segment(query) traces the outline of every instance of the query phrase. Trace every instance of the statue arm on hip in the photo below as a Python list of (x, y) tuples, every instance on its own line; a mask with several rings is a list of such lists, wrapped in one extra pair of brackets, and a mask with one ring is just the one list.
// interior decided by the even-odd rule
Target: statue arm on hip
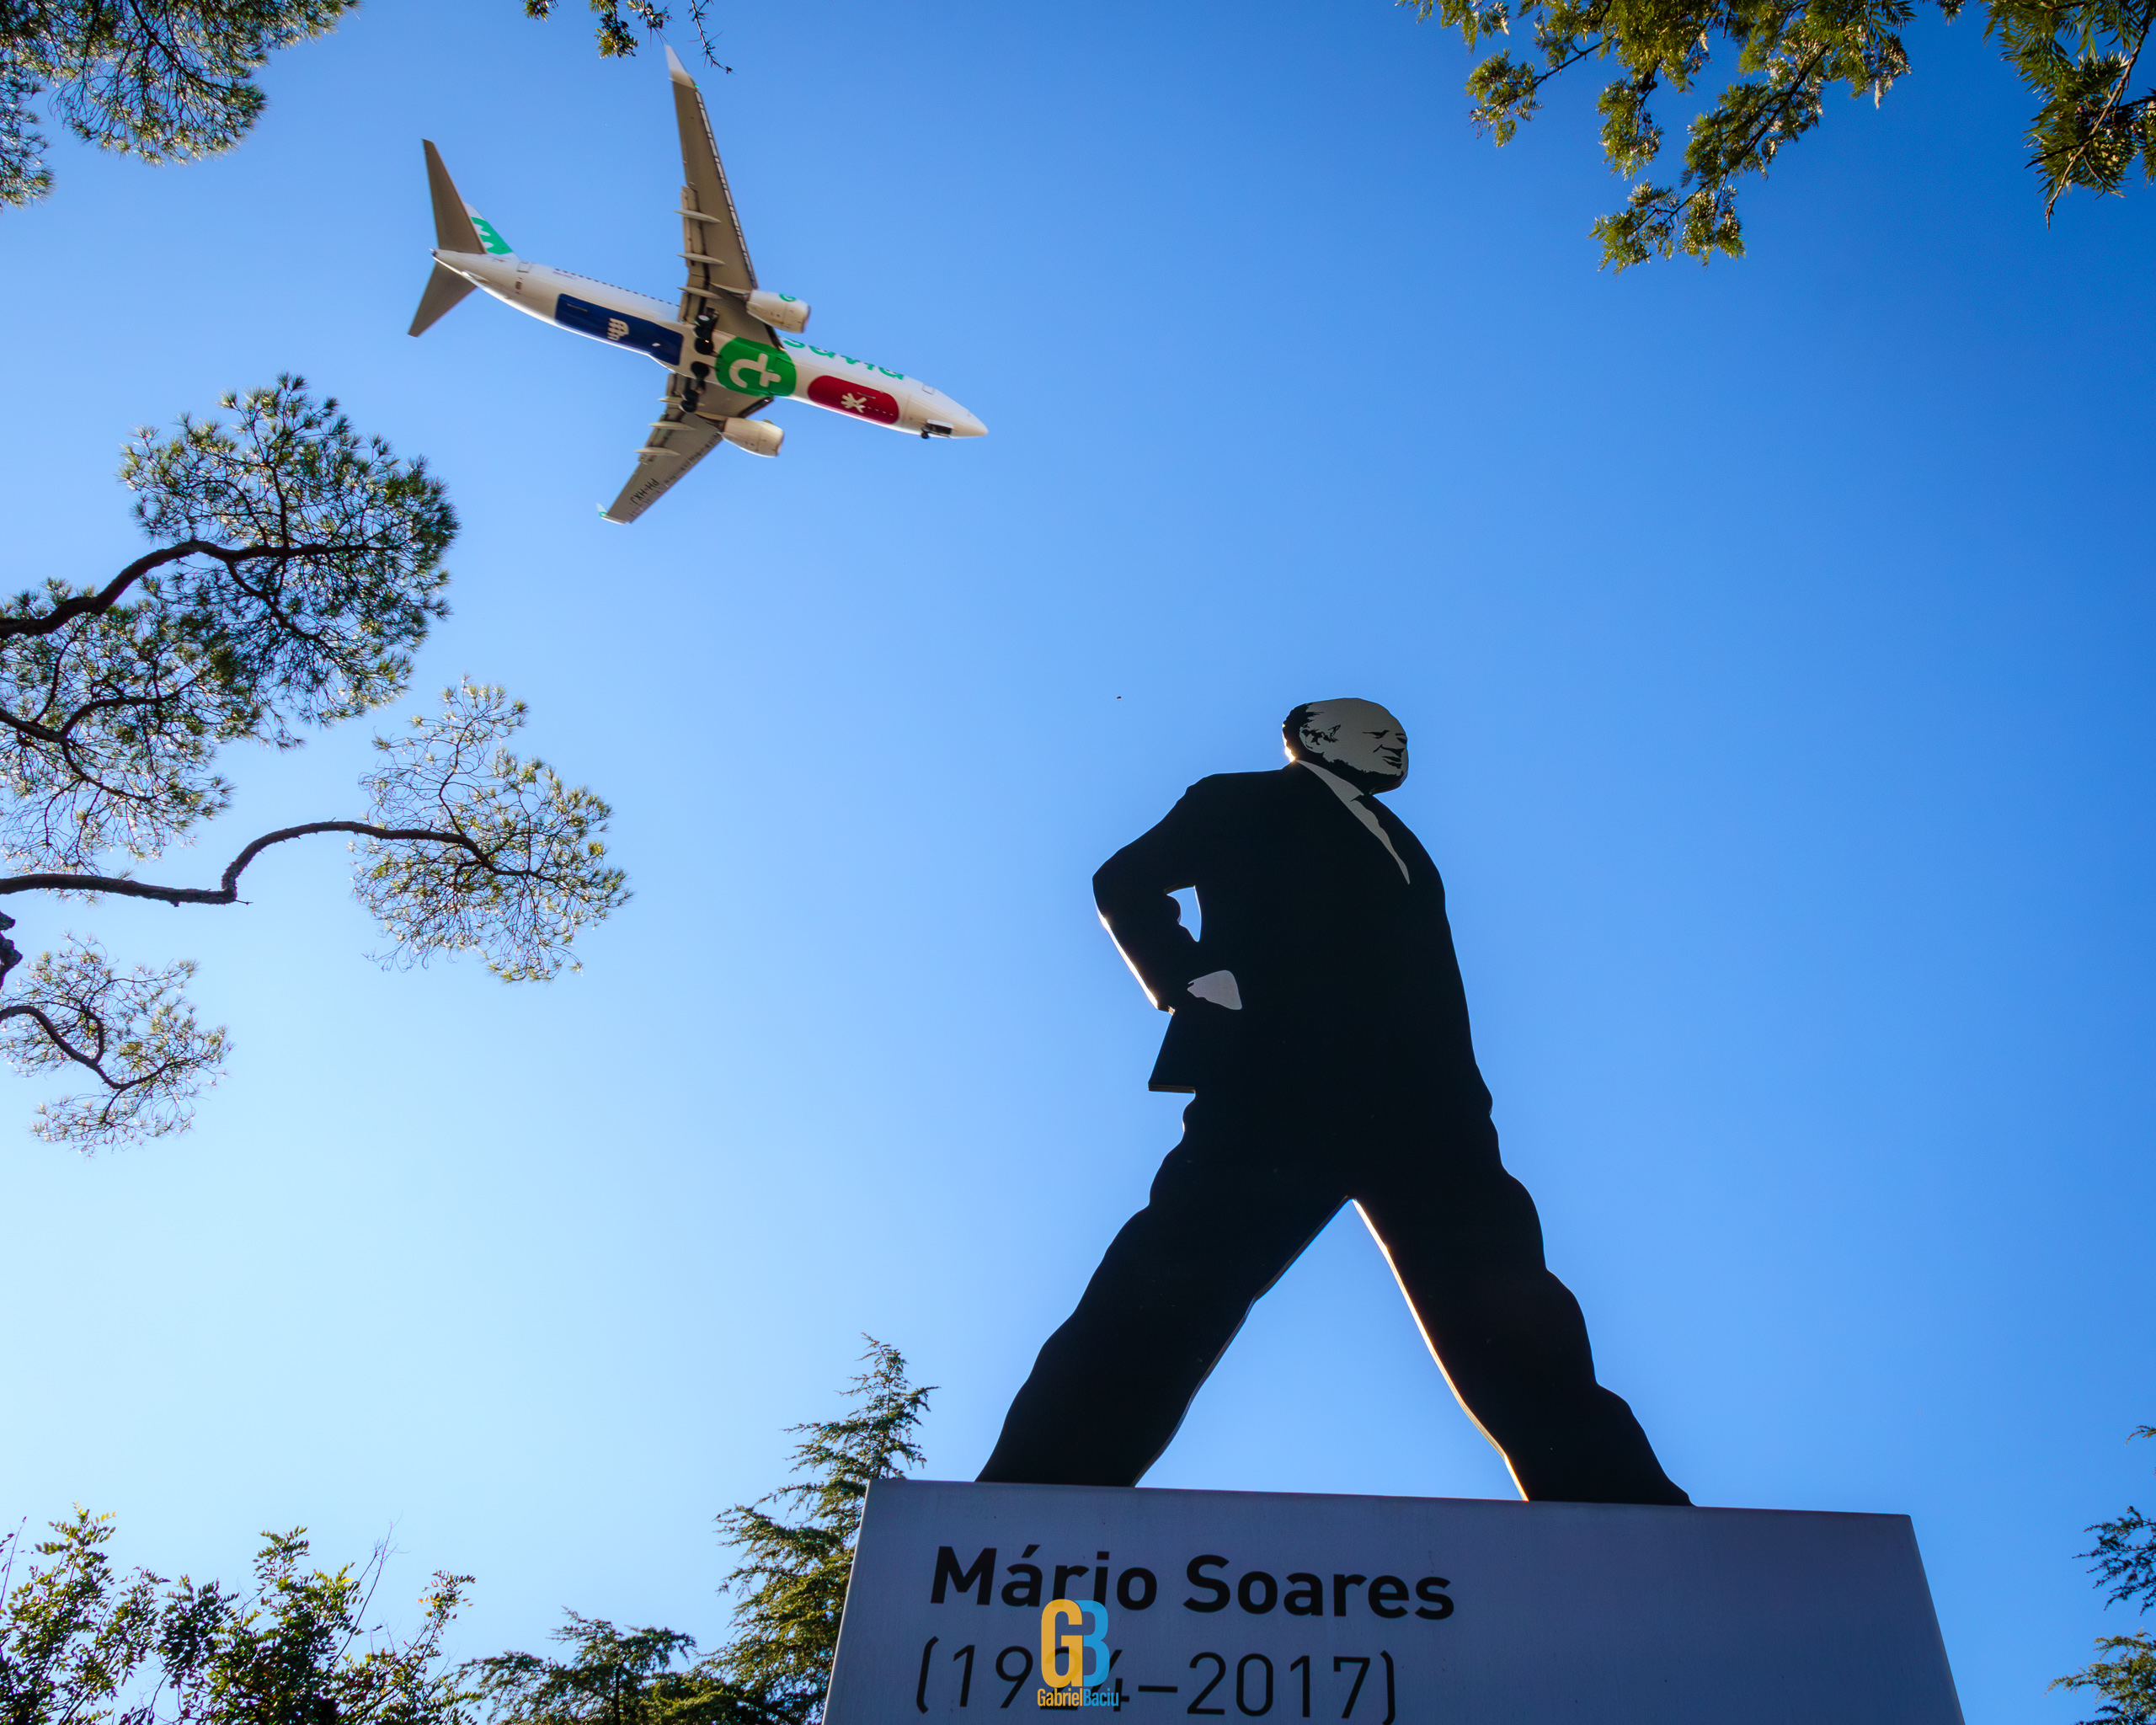
[(1170, 1012), (1193, 996), (1238, 1010), (1241, 1003), (1231, 972), (1209, 968), (1199, 943), (1183, 924), (1175, 891), (1196, 884), (1199, 853), (1209, 825), (1203, 809), (1204, 783), (1193, 787), (1159, 824), (1111, 857), (1094, 876), (1095, 898), (1102, 921), (1129, 967), (1157, 1009)]

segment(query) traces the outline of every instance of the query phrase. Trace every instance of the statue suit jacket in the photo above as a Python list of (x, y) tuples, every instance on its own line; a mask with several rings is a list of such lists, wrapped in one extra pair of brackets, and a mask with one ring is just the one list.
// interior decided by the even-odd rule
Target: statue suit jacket
[[(1214, 775), (1192, 786), (1162, 821), (1104, 863), (1093, 879), (1102, 921), (1157, 1006), (1174, 1013), (1150, 1082), (1155, 1091), (1190, 1092), (1225, 1085), (1292, 1082), (1294, 1073), (1360, 1069), (1481, 1088), (1473, 1060), (1465, 1004), (1438, 869), (1413, 833), (1373, 798), (1379, 817), (1411, 878), (1322, 780), (1294, 763), (1278, 772)], [(1187, 995), (1189, 980), (1221, 969), (1235, 974), (1244, 1008), (1235, 1012)], [(1174, 890), (1197, 889), (1203, 940), (1183, 926)]]

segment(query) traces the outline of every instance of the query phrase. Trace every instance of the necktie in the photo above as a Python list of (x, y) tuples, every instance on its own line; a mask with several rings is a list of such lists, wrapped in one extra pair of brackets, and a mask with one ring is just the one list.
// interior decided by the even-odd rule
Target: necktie
[(1389, 813), (1368, 793), (1358, 793), (1354, 800), (1359, 810), (1364, 812), (1375, 826), (1377, 836), (1399, 868), (1403, 879), (1412, 882), (1412, 875), (1406, 862), (1395, 844), (1389, 831)]

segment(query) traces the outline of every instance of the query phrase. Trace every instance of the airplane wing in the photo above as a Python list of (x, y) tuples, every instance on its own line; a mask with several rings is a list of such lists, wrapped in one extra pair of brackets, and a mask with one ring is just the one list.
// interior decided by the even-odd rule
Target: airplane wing
[[(603, 513), (605, 519), (624, 525), (634, 521), (722, 441), (718, 424), (700, 414), (686, 413), (680, 398), (682, 379), (677, 376), (669, 380), (669, 393), (663, 403), (663, 418), (652, 425), (645, 444), (638, 452), (638, 466), (614, 501)], [(744, 405), (726, 409), (727, 417), (746, 417), (769, 404), (770, 398), (737, 397), (716, 389), (705, 392), (706, 403), (717, 396)]]
[(758, 285), (699, 89), (670, 46), (666, 51), (682, 151), (685, 181), (680, 209), (684, 229), (684, 257), (689, 276), (681, 300), (680, 319), (688, 323), (706, 309), (713, 313), (720, 331), (776, 346), (780, 338), (767, 324), (750, 316), (743, 300)]
[[(701, 312), (711, 312), (718, 332), (778, 346), (777, 332), (748, 312), (744, 297), (757, 284), (698, 87), (670, 47), (666, 54), (682, 150), (685, 181), (680, 204), (687, 280), (680, 302), (680, 320), (691, 324)], [(769, 404), (770, 399), (730, 392), (713, 381), (702, 389), (695, 414), (686, 410), (682, 393), (687, 380), (678, 375), (670, 377), (660, 420), (654, 422), (631, 478), (603, 515), (622, 525), (635, 521), (722, 440), (718, 420), (751, 416)]]

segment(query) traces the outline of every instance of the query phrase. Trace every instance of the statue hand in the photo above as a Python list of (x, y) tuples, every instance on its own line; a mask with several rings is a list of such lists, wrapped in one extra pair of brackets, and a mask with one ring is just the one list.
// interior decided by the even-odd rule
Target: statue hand
[(1193, 980), (1187, 985), (1187, 992), (1195, 997), (1233, 1011), (1241, 1011), (1242, 1004), (1236, 980), (1232, 971), (1224, 969), (1214, 971)]

